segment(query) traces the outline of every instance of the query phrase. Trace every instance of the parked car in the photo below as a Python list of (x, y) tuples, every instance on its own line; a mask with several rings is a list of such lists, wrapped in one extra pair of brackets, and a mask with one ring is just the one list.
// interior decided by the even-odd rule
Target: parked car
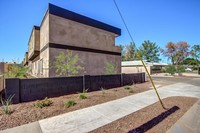
[(192, 72), (192, 69), (190, 68), (186, 68), (185, 71), (190, 72)]

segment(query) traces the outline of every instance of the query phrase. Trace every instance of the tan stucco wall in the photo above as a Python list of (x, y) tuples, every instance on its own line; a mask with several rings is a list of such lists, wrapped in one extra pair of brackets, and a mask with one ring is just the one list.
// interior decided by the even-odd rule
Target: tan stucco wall
[[(135, 66), (133, 67), (122, 67), (121, 69), (122, 73), (132, 73), (145, 72), (146, 74), (146, 71), (144, 67), (142, 66), (136, 66), (138, 67)], [(150, 66), (147, 66), (148, 71), (151, 72), (150, 69), (151, 69)]]
[(34, 39), (35, 43), (34, 48), (36, 51), (40, 51), (40, 31), (35, 29), (34, 31), (35, 33), (35, 39), (34, 37), (35, 41)]
[(53, 43), (63, 44), (76, 46), (90, 48), (104, 50), (108, 51), (121, 52), (120, 47), (116, 46), (114, 46), (115, 42), (115, 36), (117, 36), (113, 33), (86, 25), (76, 22), (63, 18), (50, 14), (49, 16), (49, 20), (50, 26), (49, 24), (50, 30), (49, 41)]
[(39, 75), (39, 77), (49, 77), (49, 48), (47, 48), (47, 49), (40, 53), (40, 60), (44, 61), (43, 62), (42, 64), (43, 66), (43, 70), (42, 74)]
[(44, 18), (40, 28), (40, 51), (48, 42), (49, 44), (49, 13), (47, 13)]
[[(84, 71), (82, 71), (78, 74), (80, 75), (84, 75), (82, 74), (89, 75), (97, 75), (104, 74), (105, 72), (105, 63), (107, 62), (111, 62), (117, 66), (117, 73), (121, 73), (121, 57), (119, 56), (103, 54), (88, 52), (71, 51), (73, 52), (73, 55), (76, 55), (76, 53), (79, 57), (79, 65), (83, 67), (84, 67)], [(50, 59), (54, 59), (55, 57), (56, 56), (61, 52), (67, 53), (67, 50), (60, 49), (50, 48)], [(55, 69), (51, 69), (50, 72), (50, 77), (56, 76), (55, 75)]]
[[(51, 69), (49, 64), (51, 64), (50, 58), (52, 59), (61, 52), (65, 52), (66, 54), (67, 49), (59, 49), (51, 48), (43, 49), (46, 44), (51, 43), (57, 43), (59, 44), (75, 46), (89, 48), (101, 50), (117, 52), (120, 53), (121, 51), (120, 47), (114, 45), (115, 41), (116, 34), (99, 29), (69, 20), (53, 15), (52, 15), (47, 12), (44, 18), (40, 27), (40, 32), (35, 32), (37, 37), (36, 42), (40, 44), (40, 54), (41, 55), (28, 64), (32, 69), (32, 74), (38, 77), (51, 77), (55, 76), (55, 70)], [(78, 51), (73, 51), (73, 54), (78, 54), (80, 60), (81, 60), (80, 64), (84, 67), (84, 71), (81, 71), (79, 75), (87, 74), (92, 75), (97, 75), (104, 74), (105, 70), (105, 62), (111, 62), (117, 65), (117, 73), (121, 73), (121, 56), (104, 54), (88, 52)], [(43, 67), (43, 72), (38, 74), (38, 68), (36, 64), (42, 60), (43, 64), (42, 69)]]
[(34, 37), (35, 39), (34, 29), (31, 34), (30, 39), (28, 45), (28, 57), (29, 59), (31, 55), (34, 51)]
[(40, 58), (40, 55), (36, 57), (32, 62), (32, 75), (37, 76), (38, 72), (38, 67), (37, 62)]
[(40, 49), (40, 31), (33, 28), (30, 38), (28, 46), (28, 58), (30, 58), (30, 57), (33, 53), (35, 51), (39, 51)]

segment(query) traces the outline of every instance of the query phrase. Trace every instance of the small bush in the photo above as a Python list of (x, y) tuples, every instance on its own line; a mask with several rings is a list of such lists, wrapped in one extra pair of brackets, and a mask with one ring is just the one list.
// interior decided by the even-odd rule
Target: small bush
[(128, 86), (125, 86), (124, 89), (128, 90), (132, 89)]
[(115, 92), (119, 91), (117, 89), (113, 89), (114, 93)]
[(166, 68), (166, 72), (172, 75), (174, 75), (176, 72), (176, 67), (173, 65), (169, 65), (164, 68)]
[(177, 66), (177, 71), (175, 71), (179, 74), (183, 73), (184, 71), (185, 73), (185, 67), (181, 65)]
[(198, 67), (193, 67), (193, 70), (198, 70)]
[(166, 69), (164, 68), (162, 68), (161, 71), (162, 73), (166, 73)]
[(75, 105), (77, 103), (73, 100), (70, 100), (63, 105), (68, 108)]
[(130, 88), (129, 93), (134, 93), (134, 91), (135, 90), (131, 89)]
[(42, 108), (48, 106), (49, 106), (53, 103), (51, 99), (50, 101), (47, 97), (43, 100), (42, 101), (38, 101), (37, 103), (34, 103), (34, 107), (35, 106), (39, 108)]
[(5, 114), (11, 114), (12, 112), (10, 106), (12, 103), (12, 98), (15, 96), (13, 95), (11, 96), (9, 96), (8, 99), (4, 100), (1, 98), (1, 102), (3, 111)]
[(88, 89), (85, 90), (84, 88), (83, 93), (79, 93), (79, 98), (82, 99), (87, 99), (87, 96), (86, 95), (88, 91)]
[(85, 93), (81, 93), (80, 95), (79, 93), (79, 98), (82, 99), (87, 99), (87, 97)]

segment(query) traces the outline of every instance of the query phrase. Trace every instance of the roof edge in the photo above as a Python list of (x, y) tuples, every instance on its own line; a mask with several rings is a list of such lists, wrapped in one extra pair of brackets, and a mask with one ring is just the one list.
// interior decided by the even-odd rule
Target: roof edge
[(57, 6), (50, 3), (49, 2), (48, 8), (49, 14), (55, 15), (63, 18), (71, 20), (77, 22), (87, 25), (97, 28), (107, 31), (117, 34), (119, 37), (121, 34), (121, 29), (115, 27), (99, 21), (93, 19), (79, 14), (68, 10)]

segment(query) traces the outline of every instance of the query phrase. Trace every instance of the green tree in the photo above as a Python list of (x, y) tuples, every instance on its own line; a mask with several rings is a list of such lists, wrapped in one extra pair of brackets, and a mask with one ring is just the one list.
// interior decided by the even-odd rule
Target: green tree
[(191, 54), (194, 59), (199, 60), (200, 60), (200, 45), (196, 45), (192, 46), (192, 49)]
[(183, 65), (191, 65), (196, 66), (200, 64), (200, 61), (193, 58), (187, 58), (183, 61)]
[(121, 43), (119, 46), (121, 49), (121, 60), (124, 61), (125, 61), (125, 52), (124, 47)]
[(105, 70), (104, 74), (116, 74), (117, 72), (117, 68), (115, 64), (111, 62), (106, 62), (105, 65)]
[(136, 46), (135, 48), (135, 43), (132, 43), (132, 42), (128, 45), (126, 45), (126, 47), (124, 55), (124, 60), (129, 61), (138, 60), (137, 51)]
[(64, 52), (60, 52), (57, 56), (56, 55), (54, 61), (53, 59), (52, 68), (53, 68), (57, 71), (54, 72), (56, 72), (56, 76), (73, 76), (78, 75), (80, 71), (84, 69), (82, 66), (78, 65), (79, 59), (78, 55), (73, 55), (72, 51), (67, 50), (67, 51), (66, 55)]
[(141, 55), (143, 59), (148, 61), (149, 62), (159, 62), (160, 60), (159, 56), (160, 56), (158, 44), (157, 46), (156, 43), (150, 42), (148, 39), (147, 41), (145, 40), (142, 44), (142, 45), (139, 49)]
[(15, 61), (14, 63), (9, 65), (8, 72), (4, 73), (5, 78), (27, 78), (27, 72), (28, 68), (24, 67), (22, 63), (21, 64), (17, 64)]

